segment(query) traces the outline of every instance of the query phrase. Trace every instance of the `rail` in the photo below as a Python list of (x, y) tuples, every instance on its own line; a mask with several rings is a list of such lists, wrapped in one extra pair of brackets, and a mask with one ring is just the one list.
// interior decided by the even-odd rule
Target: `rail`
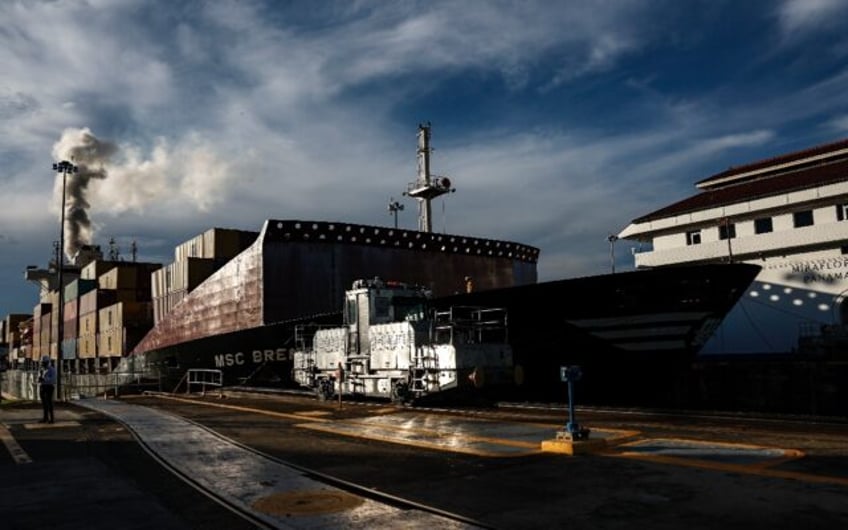
[(192, 385), (201, 385), (201, 394), (205, 397), (207, 387), (217, 387), (219, 392), (219, 397), (223, 397), (223, 374), (222, 370), (214, 369), (189, 369), (186, 378), (186, 394), (191, 393)]

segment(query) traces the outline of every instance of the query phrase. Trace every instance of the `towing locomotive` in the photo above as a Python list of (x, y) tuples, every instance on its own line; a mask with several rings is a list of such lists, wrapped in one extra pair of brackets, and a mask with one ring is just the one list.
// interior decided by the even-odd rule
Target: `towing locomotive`
[(485, 387), (496, 387), (515, 383), (513, 355), (507, 336), (507, 314), (504, 308), (471, 306), (454, 306), (438, 309), (431, 307), (432, 291), (417, 285), (375, 279), (357, 280), (345, 294), (342, 327), (328, 328), (300, 328), (297, 334), (298, 349), (293, 354), (293, 378), (298, 384), (314, 390), (320, 399), (329, 399), (339, 393), (385, 398), (401, 403), (408, 403), (439, 395), (471, 394)]

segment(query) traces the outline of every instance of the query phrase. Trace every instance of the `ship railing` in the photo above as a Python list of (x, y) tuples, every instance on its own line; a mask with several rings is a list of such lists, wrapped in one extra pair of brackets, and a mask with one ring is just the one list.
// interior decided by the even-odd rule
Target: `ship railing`
[(192, 388), (201, 387), (201, 394), (205, 397), (207, 387), (218, 388), (219, 397), (223, 397), (223, 371), (216, 369), (189, 369), (186, 378), (186, 393), (189, 394), (192, 392)]
[(495, 343), (507, 342), (508, 318), (507, 309), (498, 307), (460, 306), (453, 306), (446, 310), (436, 312), (434, 325), (435, 339), (438, 343), (446, 341), (454, 343), (456, 338), (461, 337), (460, 342)]

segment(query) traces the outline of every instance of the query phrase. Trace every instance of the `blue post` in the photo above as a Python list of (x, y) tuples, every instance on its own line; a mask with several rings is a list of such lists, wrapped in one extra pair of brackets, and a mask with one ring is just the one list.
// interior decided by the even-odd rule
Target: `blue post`
[(564, 433), (567, 435), (567, 439), (574, 440), (582, 440), (588, 438), (589, 434), (589, 430), (585, 428), (581, 428), (577, 422), (575, 417), (574, 392), (574, 383), (582, 378), (582, 372), (579, 366), (560, 366), (560, 379), (568, 384), (568, 421), (566, 424)]
[(575, 420), (573, 392), (573, 379), (569, 376), (567, 383), (569, 404), (568, 408), (569, 414), (569, 420), (566, 425), (566, 431), (573, 434), (579, 432), (580, 430), (579, 426)]

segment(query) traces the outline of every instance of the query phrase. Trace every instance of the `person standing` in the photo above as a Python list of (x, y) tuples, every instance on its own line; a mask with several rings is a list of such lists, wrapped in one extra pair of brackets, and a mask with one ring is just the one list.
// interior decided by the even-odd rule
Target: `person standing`
[(39, 396), (42, 402), (43, 416), (41, 423), (54, 423), (54, 407), (53, 403), (54, 397), (54, 390), (56, 383), (56, 370), (48, 356), (42, 357), (42, 365), (39, 374), (38, 383), (39, 381)]

